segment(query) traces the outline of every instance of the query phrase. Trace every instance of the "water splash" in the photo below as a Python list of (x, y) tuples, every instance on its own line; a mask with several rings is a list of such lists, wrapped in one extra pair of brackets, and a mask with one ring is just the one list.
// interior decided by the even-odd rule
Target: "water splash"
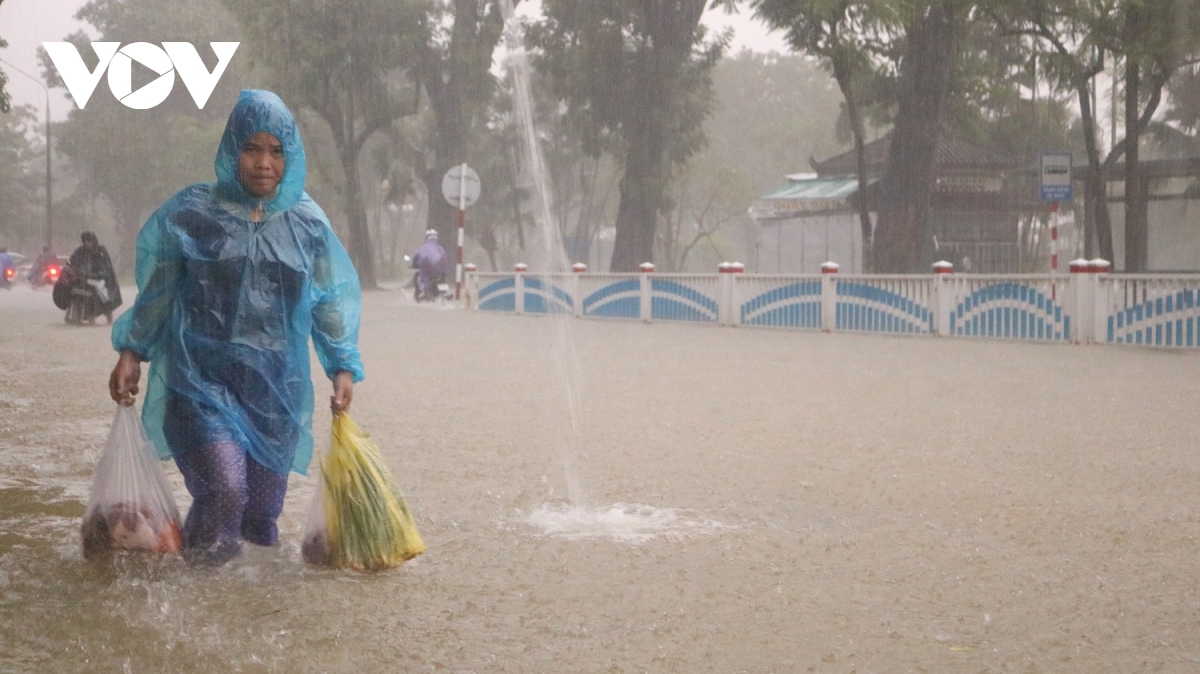
[(736, 527), (705, 518), (699, 511), (684, 509), (658, 508), (646, 505), (618, 503), (611, 506), (591, 509), (546, 504), (526, 515), (523, 522), (541, 531), (544, 536), (564, 538), (568, 540), (609, 539), (635, 544), (658, 540), (679, 540), (690, 537), (710, 534)]
[[(554, 217), (553, 197), (544, 156), (535, 131), (534, 114), (529, 76), (528, 57), (523, 45), (520, 21), (514, 20), (513, 0), (502, 0), (501, 7), (505, 22), (505, 44), (508, 51), (508, 69), (513, 81), (513, 97), (522, 139), (526, 167), (535, 186), (536, 218), (543, 246), (543, 265), (546, 273), (563, 275), (570, 274), (570, 266), (565, 251), (560, 226)], [(569, 437), (560, 445), (560, 458), (563, 463), (569, 496), (576, 508), (583, 508), (586, 502), (575, 464), (579, 449), (581, 409), (578, 358), (571, 333), (569, 314), (552, 315), (557, 373), (565, 393), (570, 423)]]

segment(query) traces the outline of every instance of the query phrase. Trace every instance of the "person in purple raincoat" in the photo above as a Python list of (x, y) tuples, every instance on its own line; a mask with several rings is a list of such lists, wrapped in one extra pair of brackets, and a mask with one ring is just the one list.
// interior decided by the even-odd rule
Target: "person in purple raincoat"
[(414, 254), (411, 266), (418, 271), (415, 278), (415, 299), (419, 302), (423, 300), (431, 301), (437, 297), (437, 285), (441, 277), (447, 272), (449, 265), (449, 259), (443, 247), (439, 244), (436, 230), (431, 229), (426, 232), (426, 240)]

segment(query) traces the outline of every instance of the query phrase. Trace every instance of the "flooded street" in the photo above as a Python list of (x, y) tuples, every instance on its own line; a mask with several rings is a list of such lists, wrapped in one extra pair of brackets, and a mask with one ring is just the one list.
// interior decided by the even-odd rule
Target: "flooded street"
[[(366, 294), (361, 344), (368, 377), (356, 390), (352, 416), (376, 439), (409, 500), (429, 552), (395, 571), (368, 575), (308, 567), (299, 549), (313, 491), (312, 477), (293, 475), (280, 526), (282, 546), (253, 549), (220, 570), (192, 569), (175, 557), (94, 566), (82, 560), (78, 527), (114, 411), (106, 381), (115, 360), (107, 327), (67, 327), (46, 293), (23, 286), (0, 294), (0, 672), (1074, 672), (1195, 671), (1200, 668), (1200, 424), (1197, 420), (1200, 354), (1135, 348), (1087, 347), (572, 320), (567, 333), (578, 357), (579, 435), (573, 440), (551, 320), (414, 306), (398, 291)], [(571, 511), (565, 458), (586, 499), (587, 513)], [(164, 464), (182, 513), (190, 502), (176, 467)], [(329, 416), (317, 410), (316, 446), (327, 446)], [(319, 380), (316, 400), (326, 399), (329, 383)]]

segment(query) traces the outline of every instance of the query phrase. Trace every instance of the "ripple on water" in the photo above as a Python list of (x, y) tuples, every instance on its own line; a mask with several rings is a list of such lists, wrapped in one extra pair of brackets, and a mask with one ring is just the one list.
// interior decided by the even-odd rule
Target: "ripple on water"
[(580, 508), (565, 504), (544, 504), (523, 517), (524, 523), (537, 529), (542, 536), (564, 538), (568, 540), (607, 539), (634, 544), (657, 540), (675, 540), (712, 534), (737, 527), (706, 518), (698, 511), (687, 509), (661, 508), (647, 505), (619, 503), (595, 508)]

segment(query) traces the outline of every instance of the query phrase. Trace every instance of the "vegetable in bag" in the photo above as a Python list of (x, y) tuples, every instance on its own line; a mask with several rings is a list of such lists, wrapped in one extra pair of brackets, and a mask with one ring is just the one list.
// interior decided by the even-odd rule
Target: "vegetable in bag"
[(96, 466), (91, 493), (81, 529), (84, 557), (88, 560), (116, 550), (138, 550), (157, 553), (181, 552), (183, 542), (180, 516), (162, 468), (134, 407), (120, 405), (115, 416), (104, 453)]
[(302, 548), (304, 561), (317, 565), (358, 570), (381, 570), (394, 567), (426, 551), (406, 502), (390, 473), (375, 442), (344, 413), (334, 415), (330, 452), (321, 457), (318, 483)]

